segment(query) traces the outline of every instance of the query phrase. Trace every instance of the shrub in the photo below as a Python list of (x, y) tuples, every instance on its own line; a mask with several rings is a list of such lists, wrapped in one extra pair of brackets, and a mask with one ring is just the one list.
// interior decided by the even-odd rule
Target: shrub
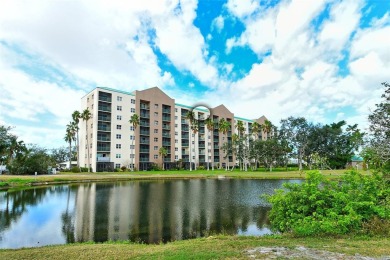
[(79, 167), (75, 166), (70, 169), (70, 170), (72, 173), (76, 173), (80, 172), (80, 171)]
[(205, 168), (202, 164), (200, 167), (199, 165), (197, 169), (200, 170), (205, 170)]
[(364, 223), (367, 223), (375, 217), (382, 220), (390, 220), (390, 189), (383, 178), (378, 174), (366, 176), (353, 171), (348, 171), (340, 182), (326, 180), (318, 171), (307, 173), (307, 181), (301, 184), (287, 184), (284, 186), (286, 190), (277, 190), (275, 194), (268, 197), (268, 201), (272, 204), (272, 208), (270, 212), (270, 218), (272, 229), (282, 232), (291, 232), (299, 236), (328, 234), (326, 235), (343, 234), (356, 231), (361, 231)]
[(124, 173), (125, 172), (127, 171), (127, 167), (126, 166), (122, 166), (121, 169)]

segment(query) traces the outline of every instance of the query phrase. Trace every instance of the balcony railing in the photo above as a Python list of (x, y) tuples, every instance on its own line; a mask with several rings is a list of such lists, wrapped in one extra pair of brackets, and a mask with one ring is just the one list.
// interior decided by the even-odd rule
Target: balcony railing
[(102, 147), (97, 147), (97, 152), (109, 152), (110, 151), (110, 147), (106, 147), (100, 146)]
[(187, 127), (183, 127), (182, 125), (182, 131), (187, 132), (189, 131), (189, 128)]
[(140, 131), (140, 135), (145, 135), (149, 136), (150, 135), (149, 131)]
[(185, 139), (189, 139), (189, 135), (187, 134), (182, 134), (182, 138)]
[(112, 100), (110, 97), (99, 96), (99, 100), (98, 98), (99, 101), (110, 102), (111, 104)]
[(110, 162), (110, 157), (97, 157), (97, 162)]
[(140, 143), (143, 144), (149, 144), (150, 141), (148, 140), (142, 140), (141, 138)]
[(110, 142), (110, 137), (99, 137), (98, 136), (97, 141), (106, 142)]
[(149, 127), (150, 126), (149, 122), (141, 121), (140, 122), (140, 126), (144, 126)]
[(101, 121), (111, 122), (111, 117), (108, 117), (98, 116), (98, 120)]
[(148, 113), (140, 113), (140, 117), (145, 118), (150, 118), (150, 114)]
[(163, 140), (162, 144), (166, 146), (170, 146), (171, 144), (171, 142), (169, 142), (165, 141), (165, 143)]
[(145, 104), (141, 104), (140, 107), (142, 109), (149, 110), (150, 108), (150, 106)]
[(170, 137), (172, 136), (168, 133), (162, 133), (162, 136), (165, 137)]
[(112, 129), (108, 126), (98, 126), (98, 131), (112, 131), (109, 129)]
[(219, 146), (218, 145), (214, 145), (213, 148), (215, 149), (219, 149)]
[(198, 147), (201, 148), (205, 148), (205, 144), (199, 144)]
[(168, 125), (164, 125), (163, 124), (162, 129), (169, 130), (170, 130), (170, 126)]
[(106, 106), (98, 106), (98, 110), (100, 111), (111, 112), (111, 108)]
[(151, 151), (148, 149), (140, 149), (140, 151), (139, 149), (140, 153), (148, 153)]
[(171, 117), (165, 116), (163, 116), (162, 119), (163, 121), (167, 121), (170, 122), (171, 121)]
[(149, 162), (149, 158), (148, 157), (146, 158), (140, 158), (140, 160), (139, 158), (140, 162)]
[(163, 108), (162, 112), (165, 113), (166, 113), (170, 114), (171, 112), (171, 110), (166, 108)]
[(188, 141), (186, 144), (186, 142), (182, 142), (182, 146), (184, 147), (188, 147), (189, 145)]

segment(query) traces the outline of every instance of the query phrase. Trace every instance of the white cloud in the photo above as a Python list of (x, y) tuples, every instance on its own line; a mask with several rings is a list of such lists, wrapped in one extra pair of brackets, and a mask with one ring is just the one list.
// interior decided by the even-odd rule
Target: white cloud
[(215, 18), (212, 22), (212, 25), (211, 25), (213, 29), (215, 28), (218, 32), (222, 32), (221, 31), (224, 27), (224, 19), (222, 15), (219, 15), (219, 16)]
[(250, 15), (255, 11), (258, 9), (259, 5), (257, 1), (251, 0), (229, 0), (226, 5), (228, 10), (235, 16), (241, 19), (242, 19)]

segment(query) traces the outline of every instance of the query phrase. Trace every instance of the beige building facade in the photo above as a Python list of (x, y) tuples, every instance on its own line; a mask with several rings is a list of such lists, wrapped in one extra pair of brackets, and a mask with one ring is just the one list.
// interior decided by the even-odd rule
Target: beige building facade
[[(206, 167), (222, 168), (226, 166), (234, 166), (236, 162), (234, 156), (227, 157), (221, 148), (224, 143), (232, 141), (232, 135), (237, 132), (236, 127), (237, 121), (242, 121), (246, 134), (251, 134), (251, 125), (255, 122), (262, 124), (267, 120), (264, 116), (254, 120), (237, 117), (223, 104), (213, 108), (208, 108), (204, 106), (193, 107), (177, 103), (170, 97), (157, 87), (132, 92), (128, 92), (102, 87), (97, 87), (81, 99), (81, 110), (89, 109), (92, 115), (91, 120), (80, 122), (80, 165), (86, 167), (90, 165), (93, 172), (108, 171), (123, 167), (130, 168), (132, 164), (137, 170), (150, 170), (155, 165), (163, 166), (167, 169), (175, 167), (180, 163), (180, 167), (194, 169), (200, 166)], [(229, 122), (231, 127), (226, 134), (220, 132), (216, 126), (209, 130), (204, 120), (209, 117), (216, 123), (223, 118)], [(198, 129), (194, 130), (186, 116), (191, 110), (199, 123)], [(140, 121), (138, 126), (134, 128), (129, 121), (133, 114), (138, 114)], [(160, 147), (165, 147), (167, 154), (164, 159), (159, 153)], [(264, 133), (258, 136), (264, 139), (268, 137)]]

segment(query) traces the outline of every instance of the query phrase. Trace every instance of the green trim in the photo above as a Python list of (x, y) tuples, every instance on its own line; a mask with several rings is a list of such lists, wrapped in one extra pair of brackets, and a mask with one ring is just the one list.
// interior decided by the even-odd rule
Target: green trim
[[(176, 106), (185, 107), (183, 108), (193, 109), (193, 107), (187, 105), (176, 103), (175, 104)], [(206, 112), (210, 112), (210, 111), (206, 109), (196, 108), (194, 109), (199, 111)]]
[(118, 90), (106, 87), (96, 87), (98, 88), (106, 90), (120, 93), (129, 95), (134, 96), (136, 96), (130, 92), (122, 91), (123, 90)]
[(237, 119), (242, 121), (243, 119), (243, 121), (254, 122), (254, 120), (244, 118), (240, 117), (236, 117), (235, 115), (234, 119)]
[(353, 157), (352, 155), (351, 161), (355, 161), (362, 162), (363, 160), (363, 158), (355, 155)]

